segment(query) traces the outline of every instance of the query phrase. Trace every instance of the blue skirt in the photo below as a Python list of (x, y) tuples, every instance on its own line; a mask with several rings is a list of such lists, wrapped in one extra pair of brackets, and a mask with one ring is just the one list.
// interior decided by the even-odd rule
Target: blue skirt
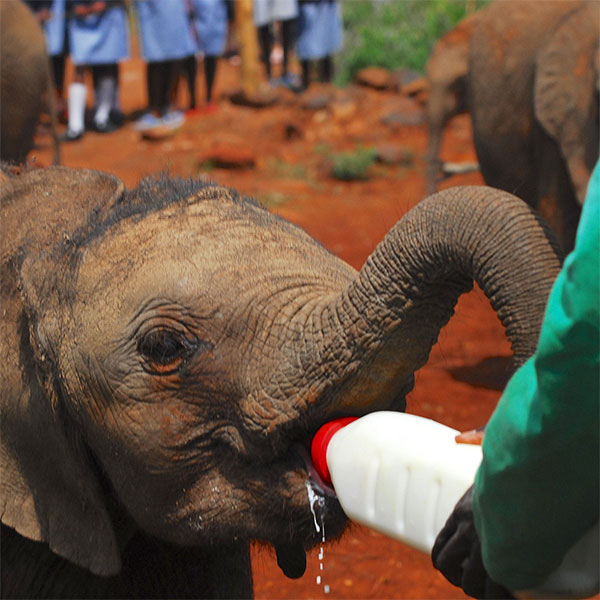
[(145, 61), (152, 62), (174, 60), (193, 55), (197, 52), (197, 45), (193, 39), (192, 24), (189, 18), (185, 0), (138, 0), (136, 3), (138, 20), (140, 44), (140, 51)]
[(332, 0), (321, 0), (317, 2), (304, 2), (300, 4), (300, 11), (298, 27), (298, 37), (296, 47), (296, 52), (298, 59), (303, 60), (319, 59), (334, 53), (341, 48), (343, 37), (341, 11), (339, 3)]
[(65, 45), (65, 31), (66, 27), (65, 10), (65, 0), (53, 0), (50, 8), (51, 18), (44, 23), (44, 31), (48, 54), (52, 56), (62, 54), (66, 52)]
[(83, 18), (70, 17), (68, 21), (70, 52), (74, 65), (84, 65), (116, 63), (129, 57), (128, 23), (126, 13), (122, 5), (108, 7), (103, 13), (91, 14)]
[(194, 19), (194, 24), (197, 40), (198, 50), (208, 56), (217, 56), (222, 55), (225, 49), (227, 33), (227, 15), (226, 6), (224, 0), (193, 0), (193, 5), (195, 14)]

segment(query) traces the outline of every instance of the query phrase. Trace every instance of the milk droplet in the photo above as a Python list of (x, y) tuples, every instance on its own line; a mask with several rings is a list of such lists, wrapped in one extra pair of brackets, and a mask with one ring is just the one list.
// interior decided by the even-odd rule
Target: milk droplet
[(321, 531), (320, 527), (317, 521), (317, 517), (316, 513), (315, 506), (319, 501), (319, 497), (315, 493), (309, 481), (307, 481), (306, 484), (307, 491), (310, 509), (313, 516), (314, 523), (317, 534)]
[[(321, 540), (324, 545), (326, 539), (325, 534), (324, 519), (322, 514), (320, 520), (320, 526), (317, 517), (317, 513), (315, 509), (315, 504), (321, 507), (324, 503), (324, 499), (317, 495), (312, 487), (310, 481), (306, 481), (306, 485), (310, 509), (313, 517), (316, 532), (321, 534)], [(324, 549), (321, 545), (318, 556), (320, 562), (319, 567), (320, 571), (324, 571), (324, 566), (322, 561), (324, 556)], [(330, 589), (330, 585), (325, 585), (324, 588), (325, 595), (329, 593)], [(319, 574), (316, 578), (316, 584), (321, 585), (321, 577)]]

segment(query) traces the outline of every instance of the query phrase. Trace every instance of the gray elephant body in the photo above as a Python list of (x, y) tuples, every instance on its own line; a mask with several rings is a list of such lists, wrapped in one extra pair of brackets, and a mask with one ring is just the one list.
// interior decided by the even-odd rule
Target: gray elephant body
[(32, 149), (35, 131), (43, 105), (43, 97), (46, 96), (49, 108), (54, 149), (54, 163), (58, 164), (60, 160), (54, 93), (45, 38), (39, 23), (28, 7), (19, 0), (3, 0), (0, 4), (0, 155), (3, 161), (25, 162), (28, 152)]
[(4, 596), (137, 597), (241, 597), (251, 595), (249, 539), (273, 543), (284, 572), (297, 577), (303, 570), (304, 550), (319, 541), (308, 502), (307, 485), (315, 490), (318, 515), (332, 538), (342, 532), (346, 520), (337, 501), (313, 474), (302, 445), (325, 420), (342, 415), (361, 415), (378, 409), (404, 410), (406, 394), (459, 297), (476, 280), (493, 302), (520, 363), (534, 351), (547, 295), (560, 266), (555, 246), (535, 215), (522, 201), (497, 190), (473, 187), (449, 191), (423, 201), (388, 234), (358, 274), (299, 229), (227, 189), (197, 181), (150, 178), (128, 192), (118, 179), (99, 172), (56, 167), (26, 173), (3, 183), (1, 198), (2, 295), (1, 438), (2, 592)]
[(482, 174), (487, 184), (516, 194), (538, 210), (558, 236), (565, 250), (571, 249), (590, 174), (598, 157), (598, 45), (600, 33), (600, 8), (597, 3), (580, 0), (535, 1), (495, 2), (479, 12), (471, 43), (468, 80), (469, 106), (472, 118), (474, 141)]

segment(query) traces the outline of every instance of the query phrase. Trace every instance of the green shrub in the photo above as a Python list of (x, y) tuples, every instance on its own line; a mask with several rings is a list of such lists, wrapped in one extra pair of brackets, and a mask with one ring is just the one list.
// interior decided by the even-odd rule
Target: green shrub
[(335, 178), (346, 181), (367, 179), (369, 175), (369, 170), (375, 161), (376, 153), (374, 149), (370, 148), (362, 148), (360, 147), (352, 152), (345, 152), (332, 155), (332, 172)]
[(425, 65), (435, 42), (465, 16), (469, 5), (478, 9), (490, 0), (347, 0), (342, 3), (344, 28), (344, 46), (336, 61), (336, 84), (345, 85), (350, 82), (357, 71), (368, 66), (381, 66), (389, 69), (408, 68), (423, 73)]

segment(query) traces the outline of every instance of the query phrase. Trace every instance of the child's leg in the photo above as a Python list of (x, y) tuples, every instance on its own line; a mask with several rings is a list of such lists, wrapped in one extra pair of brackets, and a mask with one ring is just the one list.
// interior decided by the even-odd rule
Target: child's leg
[(319, 76), (321, 82), (331, 82), (333, 75), (333, 64), (332, 57), (329, 55), (324, 57), (319, 60)]
[(103, 65), (96, 65), (92, 68), (95, 76), (96, 112), (95, 111), (94, 122), (97, 127), (102, 129), (108, 125), (109, 117), (115, 95), (117, 84), (117, 64), (105, 64)]
[(184, 59), (183, 64), (183, 68), (188, 87), (189, 94), (190, 98), (189, 109), (195, 109), (197, 105), (196, 98), (196, 88), (197, 66), (196, 56), (192, 55)]
[(310, 61), (306, 59), (302, 60), (301, 59), (302, 81), (302, 88), (307, 89), (309, 85), (310, 81)]
[(87, 92), (84, 80), (84, 75), (85, 67), (80, 65), (75, 67), (74, 78), (68, 89), (68, 129), (64, 137), (66, 141), (77, 139), (83, 134), (85, 127), (85, 120), (86, 96)]
[(182, 71), (184, 61), (181, 59), (172, 60), (166, 61), (166, 65), (164, 87), (163, 94), (161, 98), (161, 114), (165, 114), (170, 111), (171, 100)]
[(149, 104), (150, 111), (160, 114), (168, 104), (169, 93), (167, 90), (167, 77), (170, 66), (168, 61), (154, 61), (147, 64), (147, 84)]
[(295, 29), (296, 19), (289, 19), (281, 22), (281, 38), (283, 54), (282, 65), (282, 76), (286, 76), (288, 73), (289, 59), (294, 42), (295, 34)]
[(216, 72), (218, 56), (205, 55), (204, 60), (204, 67), (206, 90), (206, 103), (211, 105), (212, 101), (212, 93)]
[(272, 39), (269, 23), (258, 27), (258, 36), (261, 53), (261, 57), (265, 66), (265, 69), (267, 80), (271, 80), (271, 70), (270, 57), (272, 49)]

